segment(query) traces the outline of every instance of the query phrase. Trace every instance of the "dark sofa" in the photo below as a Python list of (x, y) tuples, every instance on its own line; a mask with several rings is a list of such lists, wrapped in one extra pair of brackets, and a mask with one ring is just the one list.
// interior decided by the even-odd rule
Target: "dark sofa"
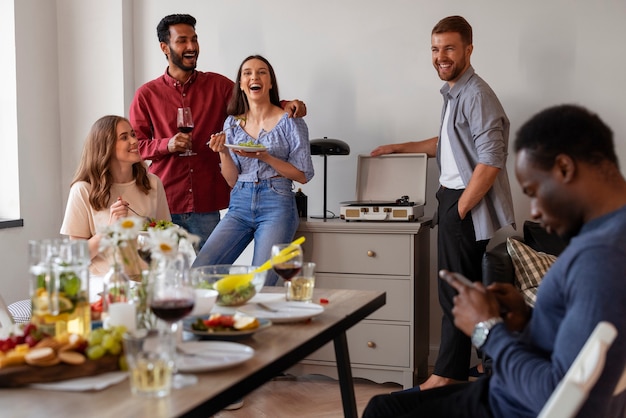
[[(482, 282), (486, 286), (494, 282), (502, 282), (515, 284), (515, 271), (512, 260), (508, 253), (506, 241), (498, 244), (484, 254), (482, 262)], [(556, 234), (549, 234), (539, 223), (531, 221), (525, 221), (523, 227), (523, 237), (515, 236), (514, 238), (523, 242), (536, 251), (558, 256), (568, 244)], [(483, 356), (479, 351), (479, 357), (482, 357), (482, 361), (485, 373), (489, 374), (491, 371), (492, 362), (490, 358)]]
[[(482, 262), (482, 280), (484, 285), (488, 285), (494, 282), (504, 282), (513, 284), (515, 273), (512, 261), (507, 250), (506, 241), (497, 245), (485, 253)], [(537, 251), (558, 256), (568, 244), (556, 234), (549, 234), (539, 223), (531, 221), (525, 221), (523, 227), (523, 238), (518, 236), (514, 237)]]

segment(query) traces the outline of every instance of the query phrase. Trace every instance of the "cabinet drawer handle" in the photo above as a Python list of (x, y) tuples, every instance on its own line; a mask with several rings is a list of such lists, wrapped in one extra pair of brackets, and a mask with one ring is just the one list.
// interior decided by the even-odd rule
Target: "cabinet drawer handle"
[(367, 256), (370, 257), (375, 257), (376, 255), (376, 253), (374, 251), (370, 250), (367, 251)]
[(367, 347), (370, 348), (376, 348), (376, 343), (372, 341), (368, 341), (367, 343)]

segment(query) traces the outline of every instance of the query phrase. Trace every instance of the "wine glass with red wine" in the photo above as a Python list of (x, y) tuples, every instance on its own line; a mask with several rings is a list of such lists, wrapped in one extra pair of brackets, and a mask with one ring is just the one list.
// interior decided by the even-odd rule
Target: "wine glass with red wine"
[[(179, 132), (187, 134), (191, 133), (194, 127), (194, 124), (190, 107), (182, 107), (177, 109), (177, 128)], [(183, 153), (179, 154), (179, 156), (191, 156), (197, 154), (190, 148)]]
[(283, 278), (286, 291), (286, 299), (289, 300), (289, 289), (291, 279), (299, 273), (302, 267), (303, 259), (303, 255), (301, 246), (296, 244), (283, 243), (283, 244), (274, 244), (271, 249), (271, 258), (273, 270), (281, 277)]
[(170, 258), (167, 263), (161, 263), (162, 269), (151, 277), (149, 286), (148, 301), (152, 313), (158, 318), (167, 323), (168, 327), (160, 329), (162, 337), (166, 339), (170, 352), (174, 374), (172, 383), (174, 388), (180, 388), (194, 383), (198, 380), (192, 375), (182, 375), (177, 373), (176, 362), (177, 333), (179, 321), (191, 312), (195, 303), (195, 292), (189, 272), (189, 264), (187, 256), (183, 253), (178, 253)]

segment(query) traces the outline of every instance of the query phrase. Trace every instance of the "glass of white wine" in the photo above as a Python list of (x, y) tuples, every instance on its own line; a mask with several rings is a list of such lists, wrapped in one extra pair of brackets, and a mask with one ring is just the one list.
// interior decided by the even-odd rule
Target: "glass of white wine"
[(139, 396), (157, 398), (169, 395), (171, 390), (173, 369), (169, 350), (166, 343), (159, 335), (158, 331), (154, 330), (140, 329), (133, 333), (126, 333), (123, 338), (124, 352), (129, 369), (131, 393)]

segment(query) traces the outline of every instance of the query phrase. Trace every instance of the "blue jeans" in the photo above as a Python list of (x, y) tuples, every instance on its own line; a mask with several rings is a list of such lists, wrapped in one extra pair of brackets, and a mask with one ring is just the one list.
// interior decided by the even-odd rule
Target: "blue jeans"
[[(269, 259), (272, 245), (278, 243), (291, 242), (299, 224), (299, 219), (291, 180), (282, 177), (253, 182), (237, 182), (231, 193), (229, 210), (204, 245), (193, 264), (194, 267), (217, 264), (232, 264), (245, 249), (252, 240), (254, 240), (254, 249), (252, 265), (257, 266)], [(266, 277), (266, 285), (275, 285), (279, 277), (271, 270)]]
[(194, 213), (172, 214), (172, 222), (178, 225), (186, 230), (190, 233), (199, 236), (200, 239), (196, 247), (196, 252), (202, 247), (220, 221), (220, 211), (216, 212)]

